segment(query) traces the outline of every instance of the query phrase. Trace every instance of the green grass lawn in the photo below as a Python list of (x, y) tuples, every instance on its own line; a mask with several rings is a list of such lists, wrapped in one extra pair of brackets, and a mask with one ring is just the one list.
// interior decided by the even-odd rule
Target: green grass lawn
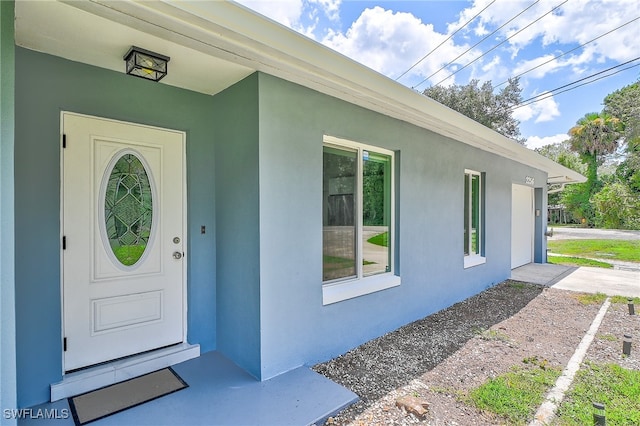
[(562, 425), (588, 425), (593, 424), (593, 402), (599, 402), (605, 405), (606, 420), (608, 425), (640, 425), (640, 371), (628, 370), (614, 364), (600, 365), (593, 363), (584, 363), (578, 373), (574, 382), (558, 411), (557, 424)]
[[(628, 304), (629, 297), (623, 296), (612, 296), (611, 299), (611, 303), (619, 303)], [(637, 305), (640, 305), (640, 297), (635, 297), (631, 298), (632, 302)]]
[(553, 253), (569, 255), (580, 257), (586, 257), (634, 262), (640, 262), (640, 240), (631, 241), (625, 240), (591, 240), (581, 239), (579, 240), (566, 240), (548, 241), (548, 247)]
[(375, 235), (367, 240), (369, 243), (385, 247), (388, 247), (388, 232), (386, 232), (379, 234)]
[[(579, 301), (582, 305), (596, 304), (600, 305), (609, 297), (610, 297), (610, 302), (614, 304), (628, 304), (630, 298), (626, 296), (609, 296), (603, 293), (597, 292), (599, 293), (574, 293), (572, 297)], [(631, 299), (634, 304), (640, 304), (640, 297), (633, 297)]]
[(575, 257), (555, 256), (549, 255), (547, 258), (547, 262), (553, 264), (557, 264), (573, 266), (584, 266), (606, 268), (614, 268), (611, 264), (590, 259)]
[(532, 418), (535, 411), (542, 402), (546, 393), (554, 384), (561, 372), (559, 368), (552, 368), (548, 366), (545, 360), (540, 361), (535, 357), (523, 360), (527, 367), (516, 367), (511, 371), (491, 379), (469, 393), (468, 397), (471, 403), (479, 409), (489, 411), (505, 419), (507, 425), (526, 425)]

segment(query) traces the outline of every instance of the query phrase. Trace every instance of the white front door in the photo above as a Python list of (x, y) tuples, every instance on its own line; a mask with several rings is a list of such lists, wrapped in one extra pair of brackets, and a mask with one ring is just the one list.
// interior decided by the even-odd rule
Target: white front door
[(533, 188), (516, 184), (512, 184), (512, 204), (511, 227), (511, 269), (533, 262), (534, 226), (534, 203)]
[(62, 113), (64, 130), (62, 207), (63, 223), (63, 300), (65, 345), (64, 370), (68, 371), (184, 341), (184, 188), (185, 133), (67, 113)]

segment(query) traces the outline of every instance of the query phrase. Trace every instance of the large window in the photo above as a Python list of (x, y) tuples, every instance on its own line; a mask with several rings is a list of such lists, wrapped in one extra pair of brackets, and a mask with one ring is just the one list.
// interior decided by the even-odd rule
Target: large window
[[(394, 229), (393, 159), (394, 152), (325, 136), (323, 152), (323, 263), (324, 303), (330, 303), (400, 284), (393, 274), (393, 233)], [(392, 278), (386, 280), (380, 277)]]
[(465, 267), (473, 266), (480, 263), (484, 263), (484, 259), (482, 251), (482, 245), (484, 236), (482, 212), (483, 211), (482, 176), (479, 172), (469, 170), (465, 170), (464, 179), (464, 245)]

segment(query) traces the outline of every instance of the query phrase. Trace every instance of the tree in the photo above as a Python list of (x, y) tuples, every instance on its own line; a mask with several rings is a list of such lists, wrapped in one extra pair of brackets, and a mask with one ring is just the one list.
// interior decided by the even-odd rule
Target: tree
[(519, 121), (512, 116), (512, 107), (522, 102), (521, 90), (518, 77), (508, 80), (508, 85), (495, 94), (491, 81), (484, 82), (481, 87), (477, 79), (472, 80), (466, 85), (454, 85), (446, 87), (440, 86), (433, 86), (425, 90), (423, 94), (476, 121), (519, 143), (524, 145), (526, 139), (522, 138), (519, 129)]
[(640, 138), (627, 142), (627, 158), (617, 167), (616, 174), (622, 182), (626, 182), (630, 189), (640, 197)]
[(595, 219), (595, 210), (591, 202), (591, 197), (601, 189), (601, 184), (598, 179), (597, 172), (598, 167), (603, 161), (605, 155), (615, 152), (622, 134), (623, 126), (619, 119), (603, 112), (604, 113), (588, 113), (577, 121), (576, 126), (572, 127), (569, 131), (571, 149), (578, 153), (583, 161), (587, 166), (587, 182), (583, 184), (577, 184), (564, 194), (563, 199), (566, 206), (589, 223), (593, 223)]
[(623, 135), (626, 143), (626, 159), (617, 167), (617, 175), (622, 182), (627, 184), (632, 192), (640, 195), (640, 82), (637, 82), (624, 87), (608, 95), (604, 101), (605, 106), (604, 111), (621, 120), (624, 125), (624, 131)]
[(596, 224), (605, 228), (622, 229), (640, 229), (640, 197), (630, 191), (629, 187), (618, 181), (604, 185), (603, 189), (592, 197), (596, 215)]
[(575, 183), (566, 186), (561, 195), (561, 203), (572, 216), (577, 219), (583, 219), (590, 224), (595, 223), (595, 210), (591, 202), (590, 193), (590, 189), (587, 183)]
[(587, 113), (585, 116), (578, 120), (576, 126), (572, 127), (568, 133), (570, 137), (569, 141), (572, 149), (580, 155), (582, 160), (587, 166), (587, 177), (592, 196), (598, 189), (597, 167), (603, 163), (605, 155), (615, 152), (622, 134), (624, 127), (619, 119), (603, 112), (604, 113)]
[(637, 82), (624, 87), (606, 96), (604, 100), (604, 112), (620, 119), (624, 126), (624, 131), (623, 136), (627, 142), (640, 139), (640, 82)]
[(562, 141), (564, 142), (550, 144), (539, 148), (536, 148), (535, 151), (544, 156), (568, 168), (581, 173), (585, 173), (585, 167), (580, 158), (579, 154), (572, 150), (569, 140)]
[[(566, 140), (560, 143), (554, 143), (535, 149), (536, 152), (568, 168), (583, 174), (585, 173), (585, 167), (580, 158), (579, 154), (572, 150), (569, 140)], [(553, 206), (563, 204), (562, 200), (564, 185), (558, 184), (548, 184), (548, 205)]]

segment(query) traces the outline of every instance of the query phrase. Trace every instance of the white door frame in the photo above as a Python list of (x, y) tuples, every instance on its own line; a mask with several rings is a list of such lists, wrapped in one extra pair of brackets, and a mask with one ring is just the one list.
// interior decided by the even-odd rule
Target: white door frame
[[(182, 134), (183, 141), (182, 164), (182, 178), (183, 186), (182, 201), (183, 227), (182, 231), (184, 260), (188, 261), (188, 246), (187, 183), (186, 144), (186, 132), (182, 131), (146, 125), (130, 122), (71, 112), (62, 110), (60, 114), (60, 224), (62, 225), (64, 218), (63, 214), (64, 208), (64, 157), (63, 153), (64, 133), (64, 119), (65, 115), (83, 117), (93, 119), (97, 119), (108, 122), (117, 123), (164, 131), (168, 130), (173, 132)], [(60, 257), (60, 295), (61, 317), (60, 342), (63, 342), (65, 330), (64, 315), (64, 254), (62, 248), (62, 242), (64, 229), (60, 225), (60, 230), (59, 241), (61, 242)], [(187, 280), (188, 276), (186, 263), (182, 270), (182, 283), (183, 303), (182, 310), (183, 332), (183, 345), (187, 344), (187, 309), (188, 305), (187, 294)], [(64, 348), (61, 344), (61, 374), (65, 377), (64, 352)]]

